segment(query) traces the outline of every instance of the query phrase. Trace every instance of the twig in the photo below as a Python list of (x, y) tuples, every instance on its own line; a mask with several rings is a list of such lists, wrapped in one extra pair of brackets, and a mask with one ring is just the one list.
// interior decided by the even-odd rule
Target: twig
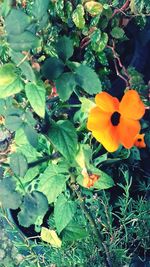
[(86, 37), (81, 40), (80, 47), (82, 49), (90, 43), (91, 41), (89, 36)]
[[(116, 51), (115, 50), (115, 44), (114, 40), (112, 40), (113, 44), (113, 46), (111, 46), (107, 45), (107, 48), (110, 48), (112, 50), (114, 57), (114, 64), (117, 76), (118, 76), (125, 81), (126, 85), (127, 88), (129, 85), (129, 80), (130, 78), (128, 73), (126, 69), (123, 65)], [(125, 75), (128, 79), (127, 79), (122, 75), (120, 73), (118, 69), (117, 62), (118, 62), (119, 67), (122, 68), (123, 71)]]
[(121, 8), (119, 8), (115, 9), (113, 13), (111, 18), (113, 18), (116, 14), (120, 13), (124, 13), (122, 14), (127, 15), (123, 12), (129, 7), (130, 1), (131, 0), (127, 0)]
[(125, 81), (126, 85), (127, 88), (129, 85), (128, 81), (121, 75), (119, 71), (116, 63), (116, 59), (114, 59), (114, 64), (117, 76), (118, 76), (123, 80)]

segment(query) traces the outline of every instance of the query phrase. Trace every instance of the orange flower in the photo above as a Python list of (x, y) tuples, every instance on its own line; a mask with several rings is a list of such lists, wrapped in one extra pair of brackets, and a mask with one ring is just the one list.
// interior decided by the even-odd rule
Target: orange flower
[(93, 187), (95, 182), (99, 179), (99, 176), (95, 174), (90, 175), (86, 176), (85, 176), (83, 180), (83, 186), (88, 188)]
[(110, 152), (115, 152), (121, 143), (125, 148), (130, 148), (134, 145), (134, 141), (135, 137), (140, 131), (141, 127), (139, 121), (145, 113), (145, 108), (143, 103), (140, 98), (139, 94), (134, 90), (128, 90), (124, 95), (120, 103), (117, 98), (111, 96), (105, 92), (100, 93), (95, 96), (96, 107), (92, 108), (89, 114), (87, 125), (87, 128), (91, 131), (93, 136)]
[(134, 141), (134, 146), (135, 146), (139, 148), (145, 148), (146, 146), (144, 139), (145, 134), (137, 134)]
[(88, 188), (93, 187), (95, 182), (99, 179), (99, 176), (95, 174), (88, 174), (88, 172), (86, 168), (85, 167), (82, 171), (82, 174), (84, 178), (83, 179), (83, 186)]

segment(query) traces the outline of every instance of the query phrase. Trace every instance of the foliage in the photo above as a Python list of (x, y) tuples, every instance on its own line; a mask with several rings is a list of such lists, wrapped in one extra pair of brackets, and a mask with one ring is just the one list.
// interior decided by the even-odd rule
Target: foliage
[[(2, 0), (0, 4), (0, 162), (1, 166), (0, 189), (0, 201), (4, 222), (7, 218), (7, 209), (13, 209), (17, 214), (17, 220), (20, 227), (34, 229), (41, 243), (29, 242), (24, 236), (15, 241), (16, 246), (24, 247), (27, 254), (20, 266), (30, 266), (30, 259), (38, 266), (51, 266), (51, 264), (62, 267), (77, 266), (122, 266), (129, 263), (133, 255), (147, 256), (149, 251), (149, 188), (148, 182), (150, 171), (149, 167), (146, 163), (150, 153), (149, 93), (145, 77), (129, 64), (126, 55), (131, 56), (133, 51), (125, 51), (130, 43), (130, 33), (128, 29), (130, 18), (137, 23), (137, 27), (144, 29), (139, 38), (146, 35), (144, 27), (149, 25), (148, 15), (150, 10), (149, 1), (102, 1), (26, 0)], [(117, 151), (110, 153), (92, 136), (87, 127), (88, 118), (92, 109), (96, 108), (94, 97), (102, 92), (121, 98), (130, 87), (137, 92), (147, 108), (144, 117), (140, 120), (141, 132), (145, 137), (146, 148), (119, 146)], [(12, 224), (15, 236), (17, 231), (15, 225), (8, 220), (9, 224), (6, 228), (10, 233)], [(119, 81), (119, 92), (113, 89)], [(117, 76), (125, 83), (123, 88)], [(42, 255), (38, 254), (38, 249), (42, 251)]]

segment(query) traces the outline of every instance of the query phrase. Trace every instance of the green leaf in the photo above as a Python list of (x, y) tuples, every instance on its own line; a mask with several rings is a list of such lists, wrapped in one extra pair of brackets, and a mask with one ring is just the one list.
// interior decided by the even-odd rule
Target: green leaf
[(15, 133), (15, 144), (18, 146), (24, 145), (29, 143), (27, 138), (24, 132), (24, 131), (23, 127), (18, 127), (18, 128)]
[(6, 17), (12, 8), (13, 0), (5, 0), (2, 4), (1, 2), (0, 15), (1, 16)]
[(72, 15), (72, 19), (77, 28), (82, 29), (84, 28), (85, 24), (84, 13), (84, 9), (82, 5), (80, 4), (78, 4)]
[(56, 81), (56, 84), (57, 92), (59, 95), (60, 99), (62, 99), (64, 101), (68, 100), (70, 97), (72, 93), (75, 88), (76, 85), (75, 78), (74, 74), (70, 72), (62, 74)]
[(27, 138), (27, 139), (32, 146), (36, 148), (38, 144), (38, 135), (34, 128), (29, 124), (25, 123), (24, 122), (23, 129), (25, 134)]
[(27, 161), (24, 155), (20, 153), (13, 153), (12, 155), (11, 153), (10, 160), (10, 167), (15, 175), (20, 177), (24, 177), (27, 171), (28, 167)]
[[(94, 183), (93, 187), (89, 187), (92, 189), (95, 188), (93, 189), (101, 190), (110, 188), (114, 186), (114, 182), (112, 178), (106, 173), (97, 168), (90, 164), (89, 164), (88, 168), (91, 174), (94, 174), (99, 176), (98, 180)], [(82, 187), (83, 185), (83, 176), (79, 175), (77, 179), (77, 181)]]
[(43, 65), (42, 69), (42, 73), (44, 77), (50, 80), (54, 80), (58, 78), (62, 73), (64, 71), (64, 67), (65, 67), (63, 62), (59, 59), (55, 57), (51, 57), (51, 58), (46, 59)]
[(104, 50), (108, 42), (108, 37), (107, 33), (103, 32), (101, 36), (100, 43), (99, 42), (98, 52), (100, 52)]
[(82, 104), (81, 105), (81, 111), (84, 113), (89, 114), (90, 110), (94, 107), (95, 107), (96, 104), (94, 103), (95, 102), (89, 99), (84, 97), (80, 97), (79, 100), (80, 100)]
[(92, 158), (92, 151), (89, 145), (85, 144), (80, 144), (78, 152), (75, 159), (77, 163), (80, 167), (82, 169), (88, 167), (90, 162)]
[(62, 193), (58, 198), (55, 204), (54, 211), (54, 221), (55, 219), (56, 228), (59, 234), (60, 234), (61, 231), (66, 227), (73, 217), (76, 211), (76, 203), (70, 200), (67, 200), (65, 196)]
[(8, 37), (8, 41), (10, 45), (10, 47), (16, 51), (26, 51), (30, 50), (34, 48), (40, 47), (41, 43), (41, 41), (37, 36), (32, 33), (28, 31), (24, 31), (24, 32), (18, 35), (9, 35)]
[(134, 146), (134, 148), (133, 146), (130, 150), (130, 154), (129, 159), (130, 163), (134, 163), (136, 159), (137, 160), (141, 160), (140, 152), (138, 148)]
[(39, 175), (39, 166), (34, 166), (36, 167), (29, 168), (26, 173), (22, 180), (22, 184), (25, 184), (31, 182), (35, 177)]
[(26, 158), (28, 162), (29, 163), (30, 163), (36, 160), (40, 157), (42, 157), (42, 154), (36, 150), (33, 146), (28, 143), (20, 145), (17, 149), (17, 152), (22, 153)]
[(34, 191), (30, 194), (26, 194), (24, 198), (23, 202), (21, 206), (21, 210), (18, 214), (18, 218), (19, 224), (25, 227), (29, 227), (30, 225), (35, 224), (35, 222), (38, 218), (39, 216), (43, 218), (46, 213), (48, 209), (48, 204), (47, 199), (42, 193), (37, 191)]
[(124, 30), (122, 28), (118, 27), (114, 27), (111, 32), (112, 37), (117, 38), (115, 39), (119, 39), (123, 37), (124, 35)]
[(97, 52), (99, 51), (99, 45), (101, 38), (101, 36), (102, 34), (100, 29), (96, 29), (91, 35), (91, 45), (93, 50)]
[(42, 17), (46, 15), (47, 14), (45, 14), (48, 8), (49, 2), (51, 1), (47, 0), (35, 0), (32, 6), (31, 12), (35, 17), (35, 18), (39, 20), (43, 18)]
[(69, 161), (73, 161), (75, 155), (77, 151), (77, 136), (76, 131), (73, 125), (70, 121), (63, 121), (61, 120), (56, 123), (53, 123), (50, 127), (48, 134), (49, 137), (51, 141), (58, 151)]
[(12, 9), (10, 13), (8, 15), (5, 20), (5, 24), (6, 30), (8, 34), (17, 35), (18, 35), (24, 32), (27, 27), (28, 27), (31, 22), (31, 18), (22, 11), (18, 9)]
[(72, 220), (66, 227), (63, 231), (62, 233), (63, 237), (63, 241), (74, 241), (82, 239), (87, 237), (88, 236), (88, 232), (87, 231), (83, 225), (79, 225), (77, 222)]
[(95, 1), (90, 1), (85, 3), (85, 7), (87, 11), (91, 16), (95, 16), (101, 14), (103, 10), (103, 6), (102, 4)]
[(0, 201), (3, 207), (4, 208), (17, 209), (20, 205), (22, 201), (22, 197), (20, 193), (16, 191), (16, 184), (12, 177), (7, 177), (0, 181)]
[[(131, 12), (135, 14), (139, 12), (138, 11), (137, 5), (135, 0), (130, 0), (130, 6)], [(139, 0), (139, 2), (140, 2), (140, 1)]]
[(101, 91), (102, 90), (102, 86), (100, 81), (97, 75), (94, 71), (94, 70), (89, 67), (84, 65), (80, 65), (76, 70), (76, 81), (78, 85), (82, 88), (88, 93), (91, 95), (95, 94)]
[(40, 179), (38, 183), (38, 190), (46, 195), (48, 200), (49, 204), (54, 202), (56, 198), (60, 195), (65, 188), (66, 181), (67, 179), (65, 175), (64, 173), (63, 175), (61, 168), (60, 169), (58, 165), (55, 165), (51, 163), (44, 172), (44, 173), (40, 175)]
[(32, 82), (35, 82), (36, 80), (36, 78), (33, 70), (31, 66), (27, 60), (24, 60), (25, 56), (22, 53), (16, 52), (12, 50), (11, 51), (11, 58), (14, 63), (21, 69), (22, 73), (25, 77), (28, 80)]
[(0, 98), (5, 98), (20, 92), (23, 88), (23, 85), (21, 81), (16, 73), (16, 69), (14, 65), (9, 63), (4, 65), (0, 68)]
[(65, 36), (64, 36), (60, 38), (59, 39), (56, 45), (56, 47), (57, 53), (59, 57), (60, 58), (64, 61), (65, 61), (70, 58), (73, 54), (73, 43), (71, 39)]
[(43, 84), (44, 83), (36, 83), (38, 84), (31, 83), (27, 83), (25, 87), (25, 89), (26, 95), (31, 105), (34, 110), (40, 117), (44, 118), (45, 114), (45, 108), (46, 102), (45, 100), (46, 90)]
[(44, 227), (42, 227), (41, 232), (41, 238), (43, 241), (48, 243), (51, 244), (52, 247), (60, 248), (62, 243), (62, 242), (59, 238), (56, 232), (53, 230), (48, 229)]
[(19, 129), (21, 126), (22, 128), (23, 122), (21, 118), (21, 117), (13, 115), (9, 115), (5, 117), (5, 125), (7, 129), (11, 131), (15, 131)]

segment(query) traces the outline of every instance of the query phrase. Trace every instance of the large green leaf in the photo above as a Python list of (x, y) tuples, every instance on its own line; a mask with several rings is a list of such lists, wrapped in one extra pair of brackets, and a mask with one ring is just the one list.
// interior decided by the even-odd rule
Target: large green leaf
[(45, 17), (46, 14), (45, 14), (48, 8), (48, 6), (50, 2), (49, 0), (35, 0), (32, 6), (31, 12), (35, 17), (35, 18), (39, 20), (43, 18), (41, 17)]
[(31, 49), (39, 47), (41, 43), (41, 41), (37, 36), (32, 33), (28, 31), (24, 31), (24, 32), (18, 35), (11, 35), (11, 33), (8, 37), (8, 41), (10, 45), (10, 47), (16, 51), (25, 51), (23, 50), (27, 51)]
[(100, 81), (97, 75), (94, 71), (94, 70), (89, 67), (84, 65), (80, 65), (76, 70), (76, 81), (78, 85), (82, 88), (88, 93), (91, 94), (89, 95), (95, 94), (101, 91), (102, 90), (102, 86)]
[(44, 118), (45, 114), (45, 106), (46, 102), (45, 101), (45, 97), (46, 91), (44, 86), (43, 83), (36, 83), (38, 84), (31, 83), (27, 83), (25, 87), (25, 89), (26, 95), (31, 105), (34, 110), (40, 117)]
[(56, 47), (59, 58), (60, 58), (64, 61), (65, 61), (70, 58), (73, 54), (73, 44), (71, 39), (65, 36), (64, 36), (60, 38), (59, 37), (58, 43), (57, 41)]
[(87, 237), (88, 235), (88, 233), (85, 227), (85, 226), (78, 224), (78, 222), (72, 220), (72, 221), (69, 222), (69, 223), (63, 231), (62, 233), (63, 237), (63, 240), (66, 241), (70, 241), (74, 242), (73, 241), (82, 239)]
[(48, 134), (49, 137), (51, 141), (58, 151), (69, 161), (73, 161), (75, 154), (76, 156), (77, 148), (77, 136), (76, 131), (73, 125), (70, 121), (63, 121), (61, 120), (56, 123), (53, 123), (50, 127)]
[(44, 77), (50, 80), (54, 80), (58, 78), (62, 73), (64, 71), (64, 67), (65, 67), (63, 62), (59, 59), (55, 57), (51, 57), (51, 58), (46, 59), (42, 67), (42, 73)]
[(19, 77), (16, 73), (16, 69), (14, 65), (9, 63), (4, 65), (0, 68), (0, 98), (5, 98), (15, 94), (19, 92), (23, 89), (23, 85)]
[(58, 165), (50, 164), (47, 168), (44, 173), (40, 175), (38, 185), (38, 190), (46, 195), (49, 203), (51, 203), (55, 201), (55, 200), (59, 195), (65, 188), (66, 181), (67, 179), (64, 173), (64, 170), (59, 167)]
[(80, 4), (78, 4), (72, 15), (72, 19), (75, 24), (77, 28), (82, 29), (84, 28), (85, 24), (84, 13), (84, 9), (82, 5)]
[(22, 197), (20, 193), (16, 191), (16, 184), (12, 177), (7, 177), (0, 181), (0, 201), (4, 208), (17, 209), (20, 205), (22, 201)]
[(33, 147), (33, 146), (28, 143), (24, 144), (23, 144), (18, 147), (17, 148), (17, 152), (19, 152), (23, 154), (26, 158), (28, 162), (29, 163), (30, 163), (36, 160), (40, 157), (42, 157), (42, 154), (41, 153), (37, 151), (37, 149)]
[(76, 211), (76, 203), (74, 201), (68, 200), (67, 199), (62, 193), (58, 198), (55, 204), (54, 211), (54, 221), (55, 219), (56, 228), (59, 234), (65, 227), (66, 227), (73, 217)]
[(56, 81), (56, 83), (57, 93), (58, 93), (60, 98), (64, 101), (68, 100), (72, 93), (75, 88), (76, 85), (75, 78), (74, 74), (70, 72), (62, 74)]
[(22, 73), (25, 77), (28, 80), (32, 82), (35, 82), (36, 80), (36, 78), (33, 70), (31, 66), (27, 60), (24, 60), (25, 56), (22, 53), (13, 51), (12, 49), (11, 52), (11, 58), (14, 63), (21, 69)]
[(37, 148), (38, 142), (38, 135), (36, 131), (30, 124), (26, 123), (23, 124), (23, 129), (28, 141), (29, 141), (29, 142), (33, 147)]
[(26, 28), (28, 27), (31, 22), (31, 18), (22, 11), (18, 9), (12, 9), (10, 13), (8, 15), (5, 20), (5, 24), (7, 33), (10, 34), (15, 35), (23, 33)]
[(23, 126), (23, 121), (21, 117), (16, 115), (9, 115), (5, 117), (5, 125), (7, 129), (11, 131), (15, 131), (19, 129), (19, 128)]
[(18, 220), (20, 224), (21, 225), (25, 227), (29, 227), (30, 225), (35, 224), (35, 223), (39, 216), (43, 218), (46, 213), (48, 209), (48, 204), (47, 199), (42, 193), (37, 191), (34, 191), (30, 194), (26, 194), (24, 198), (23, 202), (21, 206), (21, 210), (18, 214)]
[(25, 173), (26, 174), (28, 167), (27, 161), (24, 155), (20, 153), (13, 153), (12, 155), (11, 153), (10, 160), (10, 167), (15, 175), (20, 177), (24, 177)]

